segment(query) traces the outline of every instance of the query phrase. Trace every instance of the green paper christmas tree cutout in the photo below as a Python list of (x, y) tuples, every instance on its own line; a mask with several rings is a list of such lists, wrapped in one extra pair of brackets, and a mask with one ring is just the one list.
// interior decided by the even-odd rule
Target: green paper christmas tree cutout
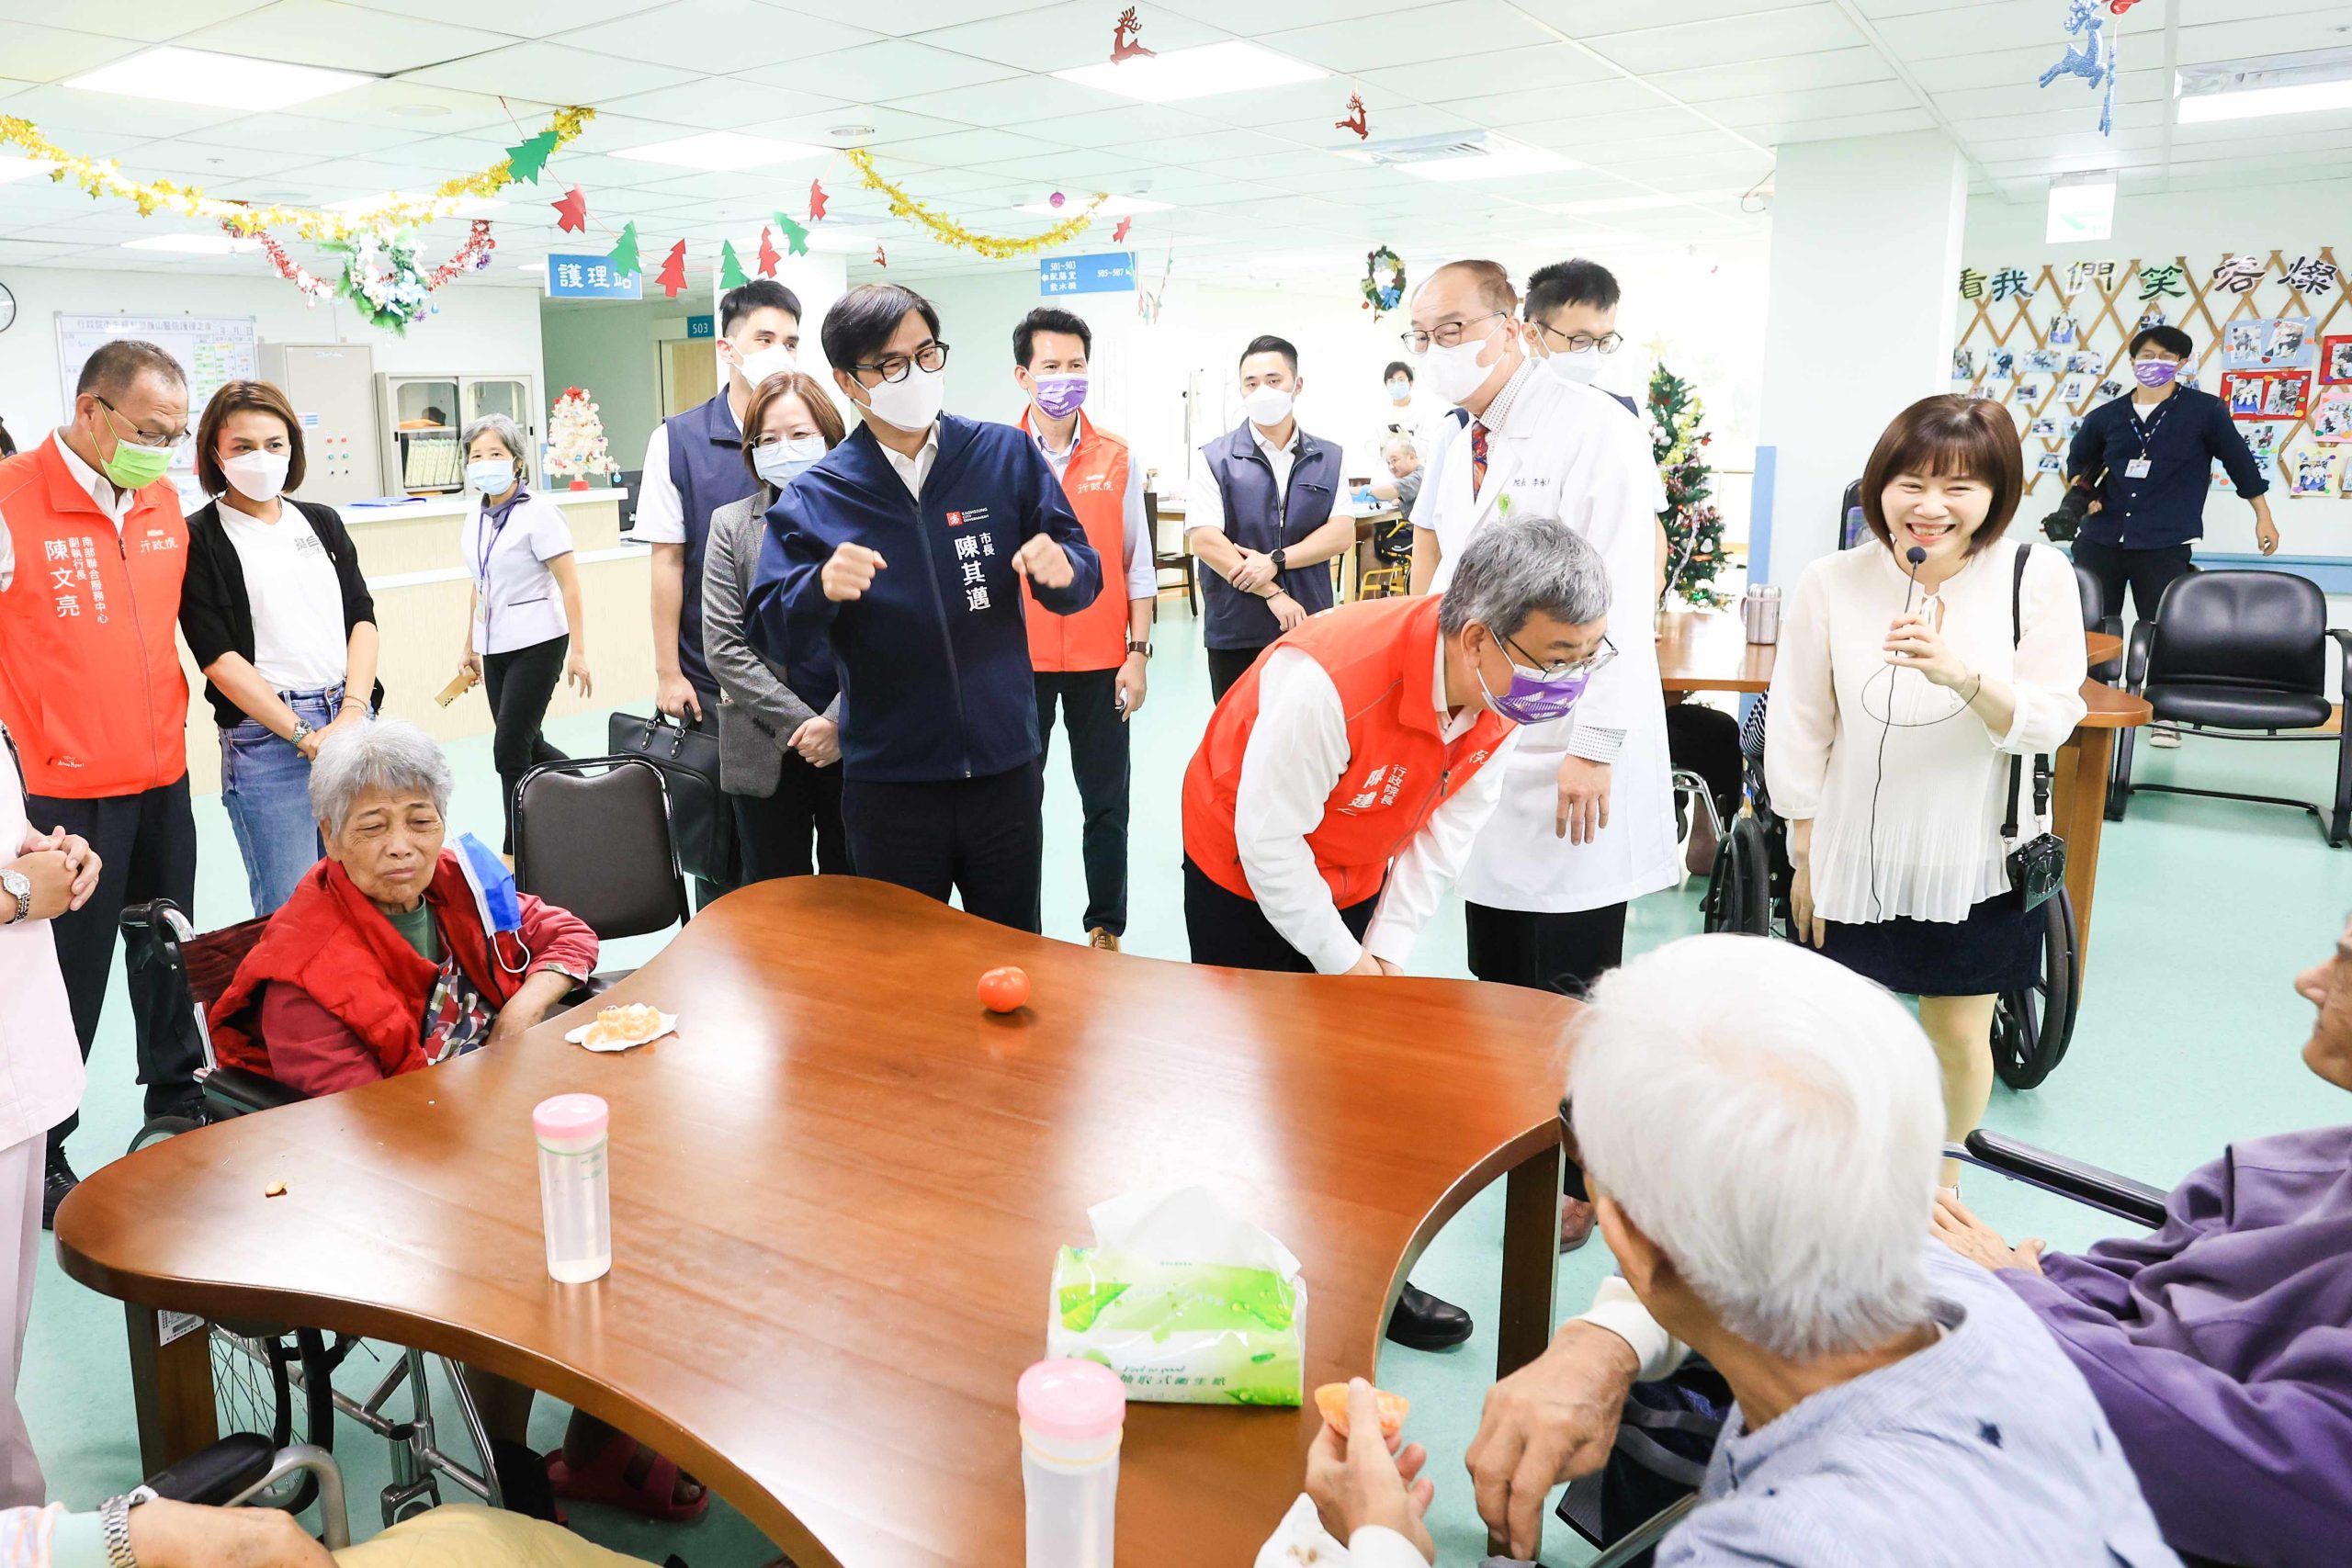
[(515, 146), (507, 149), (511, 178), (537, 183), (548, 161), (558, 146), (558, 134), (548, 130)]
[(721, 266), (719, 288), (729, 290), (742, 287), (749, 281), (729, 240), (722, 243)]
[(786, 213), (779, 211), (774, 214), (775, 226), (786, 240), (788, 255), (808, 255), (807, 229)]
[(607, 260), (616, 276), (628, 276), (642, 273), (639, 252), (639, 242), (634, 221), (627, 222), (617, 243), (608, 255)]

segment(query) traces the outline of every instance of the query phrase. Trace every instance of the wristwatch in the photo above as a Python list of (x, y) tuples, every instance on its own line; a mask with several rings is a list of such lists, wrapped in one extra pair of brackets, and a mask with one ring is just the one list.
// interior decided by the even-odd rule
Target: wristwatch
[(1126, 645), (1126, 650), (1129, 656), (1140, 656), (1148, 660), (1151, 658), (1153, 653), (1153, 646), (1149, 641), (1139, 642), (1130, 639)]
[(108, 1568), (138, 1568), (138, 1561), (130, 1546), (128, 1522), (130, 1508), (156, 1499), (159, 1495), (152, 1487), (141, 1485), (131, 1492), (113, 1497), (101, 1504), (99, 1509), (101, 1533)]
[(313, 728), (307, 720), (298, 716), (296, 727), (291, 734), (287, 738), (289, 743), (299, 746), (304, 739), (314, 732)]
[(1278, 572), (1286, 570), (1286, 547), (1279, 547), (1269, 553), (1269, 558)]
[(32, 907), (32, 885), (28, 877), (18, 871), (0, 871), (0, 908), (7, 910), (6, 918), (0, 919), (0, 927), (9, 926), (30, 919)]

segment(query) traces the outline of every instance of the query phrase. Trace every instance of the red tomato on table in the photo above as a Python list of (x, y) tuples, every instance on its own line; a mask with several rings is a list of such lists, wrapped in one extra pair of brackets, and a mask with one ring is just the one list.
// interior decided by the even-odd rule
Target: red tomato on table
[(1030, 997), (1030, 979), (1023, 969), (1009, 965), (988, 970), (980, 978), (978, 985), (978, 999), (989, 1011), (1006, 1014), (1023, 1007)]

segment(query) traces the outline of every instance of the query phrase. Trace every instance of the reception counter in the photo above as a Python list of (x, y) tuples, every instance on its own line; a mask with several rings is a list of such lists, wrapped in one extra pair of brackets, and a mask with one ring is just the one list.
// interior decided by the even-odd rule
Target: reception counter
[[(433, 699), (456, 674), (468, 633), (470, 580), (459, 544), (470, 500), (458, 497), (422, 499), (394, 507), (347, 505), (340, 509), (373, 596), (380, 641), (379, 676), (385, 688), (385, 715), (412, 720), (440, 740), (489, 734), (492, 727), (486, 698), (480, 685), (444, 710)], [(549, 716), (621, 706), (649, 712), (654, 685), (650, 627), (649, 549), (620, 539), (624, 489), (543, 491), (565, 509), (574, 536), (594, 691), (588, 700), (560, 685)], [(215, 716), (202, 694), (202, 678), (182, 648), (191, 689), (187, 732), (191, 788), (199, 795), (220, 788), (220, 751)]]

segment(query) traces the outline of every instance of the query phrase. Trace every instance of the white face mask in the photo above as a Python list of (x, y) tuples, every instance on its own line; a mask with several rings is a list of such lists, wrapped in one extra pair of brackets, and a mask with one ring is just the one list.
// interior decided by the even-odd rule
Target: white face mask
[(748, 354), (735, 348), (737, 367), (749, 386), (755, 389), (771, 376), (793, 371), (797, 367), (797, 357), (794, 349), (781, 344), (775, 344)]
[(896, 428), (907, 432), (927, 431), (939, 415), (944, 405), (944, 369), (930, 372), (915, 366), (904, 379), (865, 388), (867, 412)]
[(755, 471), (763, 481), (779, 489), (824, 456), (827, 449), (821, 436), (811, 435), (786, 439), (755, 448), (752, 455)]
[(1458, 404), (1484, 383), (1496, 367), (1478, 363), (1479, 358), (1494, 339), (1468, 339), (1450, 346), (1432, 345), (1423, 356), (1422, 378), (1449, 404)]
[(465, 475), (468, 485), (483, 497), (492, 497), (503, 494), (517, 483), (513, 462), (507, 459), (484, 459), (467, 463)]
[(229, 485), (241, 496), (255, 503), (266, 503), (277, 498), (282, 492), (290, 463), (290, 454), (264, 451), (254, 451), (222, 459), (219, 466)]
[(1245, 415), (1253, 423), (1262, 428), (1277, 426), (1292, 412), (1295, 399), (1292, 392), (1282, 388), (1261, 385), (1247, 394), (1241, 400)]
[(1597, 376), (1601, 357), (1597, 348), (1589, 348), (1579, 351), (1554, 351), (1543, 363), (1550, 373), (1563, 381), (1574, 384), (1589, 384)]

